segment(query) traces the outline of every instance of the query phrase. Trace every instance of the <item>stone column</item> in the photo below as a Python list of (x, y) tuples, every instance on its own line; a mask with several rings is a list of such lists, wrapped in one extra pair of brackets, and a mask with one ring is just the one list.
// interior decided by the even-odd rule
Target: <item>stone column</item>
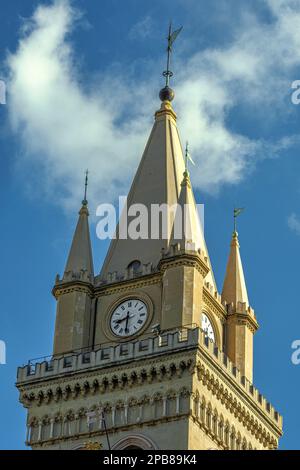
[(39, 421), (38, 424), (38, 440), (39, 442), (42, 438), (42, 421)]
[(80, 420), (79, 414), (75, 414), (74, 419), (74, 435), (78, 435), (79, 433), (79, 418)]
[(112, 427), (116, 426), (115, 425), (115, 421), (116, 407), (114, 406), (112, 406)]
[(53, 438), (54, 428), (54, 424), (55, 420), (56, 419), (52, 418), (50, 420), (50, 436), (49, 436), (51, 440)]
[(180, 412), (180, 394), (177, 394), (176, 397), (176, 414), (179, 414)]
[(125, 404), (124, 407), (124, 418), (125, 424), (128, 424), (128, 404)]
[(167, 397), (163, 397), (163, 407), (162, 416), (165, 417), (167, 413)]

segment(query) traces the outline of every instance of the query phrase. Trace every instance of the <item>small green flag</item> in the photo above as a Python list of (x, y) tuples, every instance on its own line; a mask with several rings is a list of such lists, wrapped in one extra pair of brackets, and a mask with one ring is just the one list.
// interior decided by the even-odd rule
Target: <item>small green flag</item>
[(244, 208), (235, 208), (234, 211), (234, 216), (235, 218), (239, 216), (244, 210)]
[(189, 152), (188, 147), (188, 142), (186, 142), (185, 157), (185, 163), (186, 171), (188, 166), (188, 161), (190, 161), (194, 166), (195, 164), (195, 163), (192, 158)]
[(183, 27), (180, 27), (180, 28), (176, 30), (169, 34), (168, 41), (168, 48), (171, 50), (173, 44), (177, 37), (181, 31)]
[(187, 150), (187, 152), (186, 156), (189, 161), (194, 165), (195, 165), (195, 163), (192, 158), (189, 152)]

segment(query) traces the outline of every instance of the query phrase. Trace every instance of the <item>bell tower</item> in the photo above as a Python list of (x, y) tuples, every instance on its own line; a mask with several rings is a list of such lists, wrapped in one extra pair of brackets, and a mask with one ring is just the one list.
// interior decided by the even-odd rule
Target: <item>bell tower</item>
[[(160, 92), (161, 107), (156, 111), (153, 127), (131, 187), (126, 206), (99, 275), (94, 275), (88, 220), (88, 209), (85, 195), (63, 277), (57, 277), (53, 291), (57, 304), (54, 347), (52, 356), (42, 361), (33, 361), (18, 370), (17, 386), (20, 392), (20, 402), (28, 409), (26, 443), (34, 449), (76, 449), (100, 445), (104, 448), (123, 449), (133, 447), (147, 450), (162, 449), (244, 449), (276, 449), (282, 432), (282, 417), (252, 384), (252, 361), (253, 334), (258, 327), (254, 313), (249, 304), (239, 252), (237, 233), (233, 236), (222, 296), (218, 292), (185, 158), (183, 153), (172, 103), (175, 95), (169, 84), (172, 74), (169, 69), (171, 48), (179, 32), (170, 30), (168, 41), (168, 62), (165, 87)], [(130, 230), (142, 210), (147, 216), (143, 235), (131, 237)]]

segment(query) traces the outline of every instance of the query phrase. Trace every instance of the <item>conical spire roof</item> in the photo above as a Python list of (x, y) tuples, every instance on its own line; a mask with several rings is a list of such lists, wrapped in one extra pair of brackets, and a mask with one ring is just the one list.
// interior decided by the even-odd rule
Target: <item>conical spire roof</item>
[(181, 250), (186, 251), (196, 251), (200, 250), (207, 259), (210, 270), (205, 279), (206, 283), (207, 282), (217, 290), (215, 281), (204, 236), (203, 229), (200, 219), (195, 200), (188, 171), (186, 169), (183, 174), (183, 179), (181, 185), (181, 190), (178, 205), (178, 209), (176, 213), (170, 243), (170, 245), (179, 244)]
[(222, 293), (222, 302), (230, 303), (237, 305), (238, 302), (245, 303), (247, 307), (249, 307), (249, 303), (245, 279), (243, 269), (239, 247), (238, 234), (235, 230), (232, 237), (230, 251)]
[[(148, 239), (120, 238), (118, 229), (116, 236), (112, 241), (100, 275), (102, 280), (107, 280), (110, 273), (116, 273), (121, 276), (126, 272), (126, 268), (134, 261), (138, 261), (143, 265), (151, 266), (155, 269), (159, 263), (162, 251), (167, 252), (172, 242), (175, 211), (170, 210), (166, 225), (167, 229), (161, 237), (161, 229), (158, 237), (153, 237), (151, 230), (155, 224), (155, 219), (152, 212), (153, 207), (175, 207), (179, 204), (191, 203), (192, 210), (191, 225), (192, 240), (196, 239), (194, 244), (208, 255), (201, 225), (197, 213), (193, 193), (189, 179), (183, 182), (183, 174), (185, 174), (185, 165), (182, 148), (176, 122), (176, 115), (170, 102), (167, 98), (162, 103), (160, 110), (156, 112), (154, 124), (140, 163), (130, 190), (127, 201), (127, 210), (136, 204), (142, 204), (147, 210), (148, 216)], [(216, 288), (211, 269), (211, 275), (207, 277), (207, 281)], [(130, 226), (130, 216), (123, 225)], [(120, 217), (124, 223), (125, 218)]]
[[(101, 277), (106, 278), (107, 274), (115, 272), (122, 273), (132, 261), (137, 260), (142, 264), (151, 264), (156, 267), (160, 261), (161, 249), (168, 249), (172, 227), (172, 220), (168, 221), (165, 237), (151, 237), (150, 216), (152, 207), (167, 203), (168, 207), (177, 204), (180, 193), (182, 176), (184, 170), (184, 162), (180, 140), (176, 124), (176, 115), (169, 101), (163, 101), (161, 108), (155, 115), (155, 121), (149, 138), (130, 190), (127, 201), (127, 208), (131, 208), (135, 203), (144, 205), (149, 215), (148, 239), (132, 239), (128, 236), (125, 240), (118, 236), (112, 241), (101, 272)], [(127, 228), (132, 218), (128, 217)]]
[(94, 275), (93, 261), (92, 252), (88, 219), (89, 213), (86, 199), (83, 199), (82, 206), (79, 212), (79, 216), (72, 242), (65, 269), (64, 279), (68, 279), (73, 277), (77, 277), (83, 280), (92, 280)]

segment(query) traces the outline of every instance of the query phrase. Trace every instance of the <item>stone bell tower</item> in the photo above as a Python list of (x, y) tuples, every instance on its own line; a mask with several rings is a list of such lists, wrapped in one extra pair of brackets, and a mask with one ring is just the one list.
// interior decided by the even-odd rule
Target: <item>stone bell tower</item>
[[(94, 275), (88, 220), (88, 204), (84, 198), (64, 274), (56, 279), (53, 293), (57, 301), (54, 348), (51, 356), (40, 362), (32, 362), (18, 369), (17, 386), (20, 392), (20, 402), (28, 409), (26, 443), (34, 449), (83, 449), (88, 443), (114, 449), (276, 449), (282, 432), (282, 417), (252, 384), (253, 359), (253, 335), (258, 326), (254, 312), (249, 305), (236, 232), (233, 236), (222, 296), (218, 292), (207, 247), (198, 214), (190, 178), (184, 159), (172, 103), (174, 95), (168, 81), (160, 93), (161, 105), (155, 115), (154, 124), (128, 196), (128, 210), (142, 204), (149, 216), (148, 236), (138, 238), (120, 237), (123, 215), (99, 275)], [(152, 223), (157, 214), (164, 222), (164, 230), (154, 234)], [(126, 223), (126, 229), (133, 219), (133, 210)]]

